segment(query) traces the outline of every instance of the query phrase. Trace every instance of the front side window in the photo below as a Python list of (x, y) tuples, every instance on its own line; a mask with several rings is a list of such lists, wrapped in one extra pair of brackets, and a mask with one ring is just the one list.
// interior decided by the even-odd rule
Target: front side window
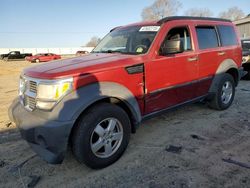
[[(192, 50), (191, 40), (190, 33), (187, 27), (178, 27), (171, 29), (167, 34), (162, 44), (161, 45), (159, 54), (165, 55), (170, 54), (172, 53), (172, 50), (174, 50), (173, 53), (179, 53), (182, 52)], [(174, 41), (176, 41), (175, 46), (171, 45), (172, 42), (172, 45)], [(167, 52), (166, 54), (166, 50), (167, 48)], [(177, 42), (178, 41), (180, 42)], [(174, 49), (171, 49), (172, 48)], [(178, 48), (180, 49), (177, 49)]]
[(219, 46), (218, 39), (216, 31), (214, 27), (206, 26), (200, 26), (196, 27), (197, 38), (198, 38), (199, 49), (204, 49), (215, 48)]
[(231, 26), (220, 25), (218, 26), (217, 27), (220, 35), (221, 45), (224, 46), (228, 46), (237, 45), (237, 39), (235, 31), (233, 27)]
[(133, 54), (146, 54), (151, 45), (157, 33), (160, 28), (160, 26), (130, 26), (132, 27), (120, 28), (116, 29), (105, 36), (102, 40), (92, 52), (93, 53), (114, 53)]

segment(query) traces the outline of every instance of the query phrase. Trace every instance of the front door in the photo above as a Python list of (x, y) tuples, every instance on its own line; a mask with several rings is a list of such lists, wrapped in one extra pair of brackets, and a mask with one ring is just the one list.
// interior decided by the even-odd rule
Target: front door
[[(147, 90), (147, 94), (145, 98), (145, 105), (146, 103), (145, 113), (147, 114), (180, 104), (188, 100), (192, 99), (196, 97), (196, 89), (198, 86), (197, 78), (198, 80), (198, 57), (194, 49), (194, 47), (191, 32), (190, 32), (192, 28), (182, 25), (171, 27), (170, 24), (166, 30), (166, 35), (164, 40), (159, 50), (159, 56), (158, 54), (152, 61), (145, 64), (146, 86)], [(161, 55), (160, 49), (169, 41), (179, 39), (183, 44), (183, 53), (174, 53)]]

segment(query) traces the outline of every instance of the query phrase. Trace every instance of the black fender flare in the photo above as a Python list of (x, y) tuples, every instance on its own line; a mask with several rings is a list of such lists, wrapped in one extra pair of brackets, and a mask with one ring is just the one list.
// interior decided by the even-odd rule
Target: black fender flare
[(58, 121), (75, 121), (81, 114), (85, 110), (91, 105), (95, 103), (100, 100), (107, 98), (116, 98), (120, 100), (125, 103), (130, 110), (134, 120), (136, 124), (137, 123), (141, 122), (142, 116), (141, 118), (141, 113), (138, 102), (132, 92), (124, 86), (120, 84), (111, 82), (97, 82), (92, 84), (86, 85), (72, 92), (64, 97), (55, 107), (51, 112), (41, 112), (39, 109), (39, 112), (33, 112), (35, 113), (39, 113), (39, 115), (44, 117), (48, 119), (52, 119)]

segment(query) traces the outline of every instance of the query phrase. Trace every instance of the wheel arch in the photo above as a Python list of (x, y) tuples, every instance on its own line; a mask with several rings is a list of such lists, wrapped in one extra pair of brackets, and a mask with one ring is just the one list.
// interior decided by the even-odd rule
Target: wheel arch
[(108, 103), (116, 105), (120, 107), (127, 113), (131, 123), (131, 127), (132, 133), (134, 133), (136, 132), (136, 128), (139, 123), (138, 120), (133, 112), (133, 108), (132, 110), (130, 106), (129, 108), (129, 104), (128, 104), (124, 101), (118, 98), (114, 97), (103, 97), (105, 98), (101, 98), (95, 101), (89, 105), (83, 110), (82, 111), (76, 119), (72, 128), (71, 133), (72, 131), (79, 121), (82, 115), (86, 112), (91, 108), (92, 108), (97, 105), (103, 103)]
[(226, 59), (219, 65), (217, 69), (214, 77), (212, 81), (212, 83), (209, 90), (209, 93), (215, 93), (219, 82), (221, 78), (221, 76), (225, 73), (226, 73), (230, 74), (233, 78), (235, 82), (235, 86), (237, 86), (240, 79), (240, 75), (239, 73), (237, 64), (231, 59)]
[[(105, 82), (103, 83), (97, 83), (88, 85), (78, 89), (76, 93), (76, 95), (80, 98), (79, 96), (85, 96), (87, 97), (82, 97), (82, 100), (78, 99), (75, 104), (79, 105), (78, 106), (73, 115), (74, 122), (70, 132), (70, 139), (71, 137), (72, 132), (79, 121), (79, 120), (83, 114), (91, 108), (98, 104), (103, 103), (110, 103), (116, 105), (120, 107), (127, 113), (131, 123), (131, 127), (132, 133), (135, 133), (137, 127), (141, 120), (141, 114), (138, 103), (133, 95), (128, 89), (121, 85), (116, 83)], [(88, 93), (88, 96), (85, 95)], [(73, 106), (72, 104), (69, 106)]]
[(238, 69), (234, 68), (231, 68), (225, 72), (229, 74), (233, 77), (235, 84), (235, 86), (237, 86), (240, 78), (239, 79), (239, 74)]

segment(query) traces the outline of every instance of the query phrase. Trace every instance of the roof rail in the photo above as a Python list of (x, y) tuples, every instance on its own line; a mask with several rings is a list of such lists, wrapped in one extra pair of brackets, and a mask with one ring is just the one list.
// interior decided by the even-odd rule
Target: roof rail
[(204, 17), (200, 17), (184, 16), (169, 16), (171, 17), (167, 17), (163, 18), (156, 23), (161, 24), (169, 21), (176, 20), (201, 20), (216, 21), (231, 22), (230, 20), (226, 19), (218, 18)]

